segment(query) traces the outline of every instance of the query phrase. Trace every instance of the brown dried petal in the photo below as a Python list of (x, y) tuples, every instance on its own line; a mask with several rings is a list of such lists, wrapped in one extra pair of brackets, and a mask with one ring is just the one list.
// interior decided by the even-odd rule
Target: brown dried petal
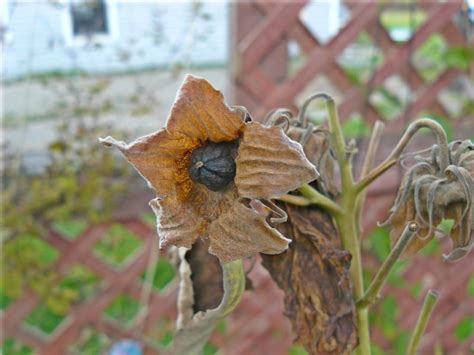
[(250, 198), (276, 198), (299, 187), (304, 184), (316, 179), (319, 175), (316, 169), (307, 159), (300, 144), (289, 139), (279, 127), (267, 127), (255, 122), (247, 123), (239, 148), (239, 152), (236, 161), (237, 167), (235, 180), (240, 196)]
[(149, 183), (159, 197), (165, 197), (176, 193), (177, 186), (176, 177), (179, 169), (178, 162), (184, 157), (186, 152), (193, 147), (193, 142), (184, 136), (180, 137), (173, 137), (165, 130), (161, 130), (152, 134), (141, 137), (129, 144), (121, 141), (117, 141), (111, 137), (109, 137), (99, 140), (105, 145), (118, 147), (126, 158)]
[(270, 254), (276, 254), (280, 253), (286, 249), (290, 241), (274, 228), (271, 227), (267, 221), (271, 214), (271, 210), (266, 207), (259, 201), (251, 201), (258, 209), (251, 206), (247, 207), (243, 202), (237, 200), (231, 208), (210, 225), (209, 233), (210, 245), (209, 252), (215, 255), (224, 263), (250, 256), (259, 252)]
[(150, 201), (150, 205), (157, 217), (157, 230), (160, 240), (160, 249), (170, 244), (179, 247), (183, 247), (190, 248), (195, 241), (200, 235), (202, 230), (203, 222), (193, 211), (188, 205), (181, 203), (175, 199), (168, 197), (162, 200), (157, 198)]
[(225, 104), (223, 96), (221, 92), (212, 87), (210, 83), (204, 79), (190, 75), (187, 75), (178, 93), (174, 104), (166, 125), (167, 129), (173, 134), (182, 134), (192, 139), (196, 139), (202, 142), (209, 140), (215, 142), (228, 141), (233, 140), (238, 138), (244, 125), (241, 113), (232, 110)]
[(465, 207), (463, 203), (454, 203), (447, 210), (447, 214), (446, 218), (452, 219), (457, 222), (455, 224), (450, 232), (450, 237), (453, 243), (453, 248), (449, 255), (445, 256), (445, 260), (452, 262), (460, 259), (467, 255), (472, 249), (474, 244), (472, 226), (472, 211), (469, 211), (463, 219), (462, 216)]
[[(413, 197), (409, 197), (407, 200), (393, 216), (391, 225), (392, 227), (390, 233), (393, 246), (401, 235), (407, 224), (411, 222), (416, 222), (420, 227), (417, 233), (408, 246), (405, 253), (408, 255), (413, 255), (429, 243), (434, 236), (434, 227), (430, 234), (430, 229), (424, 222), (420, 220), (416, 213)], [(435, 223), (438, 224), (441, 220), (440, 218), (436, 218)]]

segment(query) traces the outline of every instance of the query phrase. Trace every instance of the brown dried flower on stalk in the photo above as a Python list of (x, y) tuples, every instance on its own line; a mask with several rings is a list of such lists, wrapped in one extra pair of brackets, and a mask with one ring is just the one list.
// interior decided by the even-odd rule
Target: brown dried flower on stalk
[(389, 224), (393, 227), (391, 233), (394, 238), (398, 238), (406, 225), (409, 221), (416, 221), (420, 226), (417, 236), (408, 247), (408, 253), (415, 253), (426, 245), (433, 237), (437, 231), (437, 227), (443, 218), (455, 220), (449, 235), (453, 243), (453, 250), (444, 258), (448, 261), (456, 261), (467, 255), (471, 250), (474, 244), (473, 231), (474, 210), (473, 206), (474, 192), (474, 144), (469, 140), (464, 141), (455, 141), (449, 144), (449, 165), (445, 170), (440, 169), (439, 152), (439, 145), (434, 145), (430, 150), (431, 155), (429, 158), (415, 157), (416, 163), (407, 171), (388, 219), (384, 224)]
[(277, 254), (286, 249), (290, 241), (271, 225), (286, 220), (286, 214), (268, 199), (278, 197), (318, 177), (316, 169), (305, 157), (301, 145), (289, 139), (279, 127), (268, 127), (252, 121), (246, 110), (240, 107), (230, 108), (225, 104), (222, 94), (211, 86), (206, 80), (188, 75), (181, 86), (164, 129), (140, 138), (129, 144), (117, 141), (110, 137), (101, 140), (106, 146), (117, 146), (129, 161), (149, 183), (158, 196), (149, 203), (158, 216), (157, 228), (160, 238), (160, 247), (171, 245), (190, 248), (199, 237), (208, 238), (210, 243), (209, 251), (225, 263), (259, 252)]

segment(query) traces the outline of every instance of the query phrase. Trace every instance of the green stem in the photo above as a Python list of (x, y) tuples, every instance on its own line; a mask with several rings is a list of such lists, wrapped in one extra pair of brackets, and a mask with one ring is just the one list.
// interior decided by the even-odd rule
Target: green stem
[(424, 334), (429, 320), (439, 297), (436, 291), (430, 290), (426, 296), (417, 322), (407, 350), (407, 355), (416, 355), (423, 335)]
[(419, 228), (418, 224), (413, 222), (408, 224), (405, 228), (401, 236), (380, 268), (373, 279), (363, 297), (356, 303), (359, 308), (365, 308), (369, 306), (379, 297), (379, 294), (396, 262), (397, 262)]
[(445, 170), (449, 164), (449, 148), (446, 134), (441, 125), (434, 120), (423, 118), (425, 119), (419, 119), (410, 124), (397, 145), (388, 157), (368, 174), (358, 181), (355, 186), (357, 194), (363, 191), (366, 187), (390, 168), (396, 164), (402, 153), (417, 131), (422, 128), (427, 128), (431, 130), (436, 137), (439, 150), (439, 156), (440, 160), (439, 162), (441, 171)]
[[(353, 180), (351, 161), (347, 157), (347, 151), (345, 141), (336, 108), (335, 101), (329, 97), (326, 101), (328, 112), (329, 120), (328, 120), (332, 143), (338, 163), (341, 176), (342, 187), (341, 204), (344, 213), (334, 216), (342, 241), (343, 247), (351, 253), (352, 259), (350, 273), (354, 289), (354, 300), (356, 301), (364, 295), (363, 271), (359, 239), (359, 231), (357, 221), (356, 191)], [(361, 355), (370, 355), (371, 351), (370, 338), (370, 329), (367, 308), (357, 308), (357, 319), (359, 342), (356, 352)]]
[(311, 203), (309, 204), (314, 204), (319, 206), (325, 209), (333, 215), (335, 216), (344, 213), (344, 210), (335, 202), (307, 184), (305, 184), (298, 189), (301, 194)]

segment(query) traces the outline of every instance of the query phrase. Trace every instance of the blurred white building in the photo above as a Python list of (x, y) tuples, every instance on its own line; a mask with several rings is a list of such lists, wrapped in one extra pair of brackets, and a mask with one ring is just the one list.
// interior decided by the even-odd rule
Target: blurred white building
[[(2, 0), (0, 33), (3, 44), (4, 78), (12, 79), (32, 74), (47, 73), (65, 73), (79, 71), (94, 73), (106, 73), (158, 68), (169, 68), (174, 65), (213, 66), (226, 64), (229, 58), (231, 1), (206, 2), (189, 1), (179, 2), (108, 0)], [(329, 39), (340, 27), (341, 17), (339, 0), (325, 1), (311, 1), (301, 13), (301, 18), (322, 41)]]

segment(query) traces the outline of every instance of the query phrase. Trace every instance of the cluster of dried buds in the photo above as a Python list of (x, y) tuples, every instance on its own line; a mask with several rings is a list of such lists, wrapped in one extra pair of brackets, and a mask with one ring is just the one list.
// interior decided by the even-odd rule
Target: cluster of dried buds
[[(442, 236), (442, 232), (437, 228), (443, 219), (452, 219), (454, 223), (449, 234), (453, 244), (453, 250), (444, 258), (448, 261), (456, 261), (464, 257), (470, 252), (474, 245), (473, 228), (474, 210), (473, 206), (474, 192), (474, 144), (469, 140), (451, 142), (447, 148), (436, 145), (429, 148), (429, 157), (415, 156), (416, 163), (407, 171), (388, 219), (384, 224), (390, 224), (392, 228), (391, 233), (393, 238), (399, 238), (406, 224), (411, 221), (417, 222), (420, 226), (417, 237), (413, 239), (408, 248), (408, 253), (414, 253), (422, 248), (438, 233)], [(443, 149), (447, 150), (448, 165), (443, 167), (441, 156)]]

